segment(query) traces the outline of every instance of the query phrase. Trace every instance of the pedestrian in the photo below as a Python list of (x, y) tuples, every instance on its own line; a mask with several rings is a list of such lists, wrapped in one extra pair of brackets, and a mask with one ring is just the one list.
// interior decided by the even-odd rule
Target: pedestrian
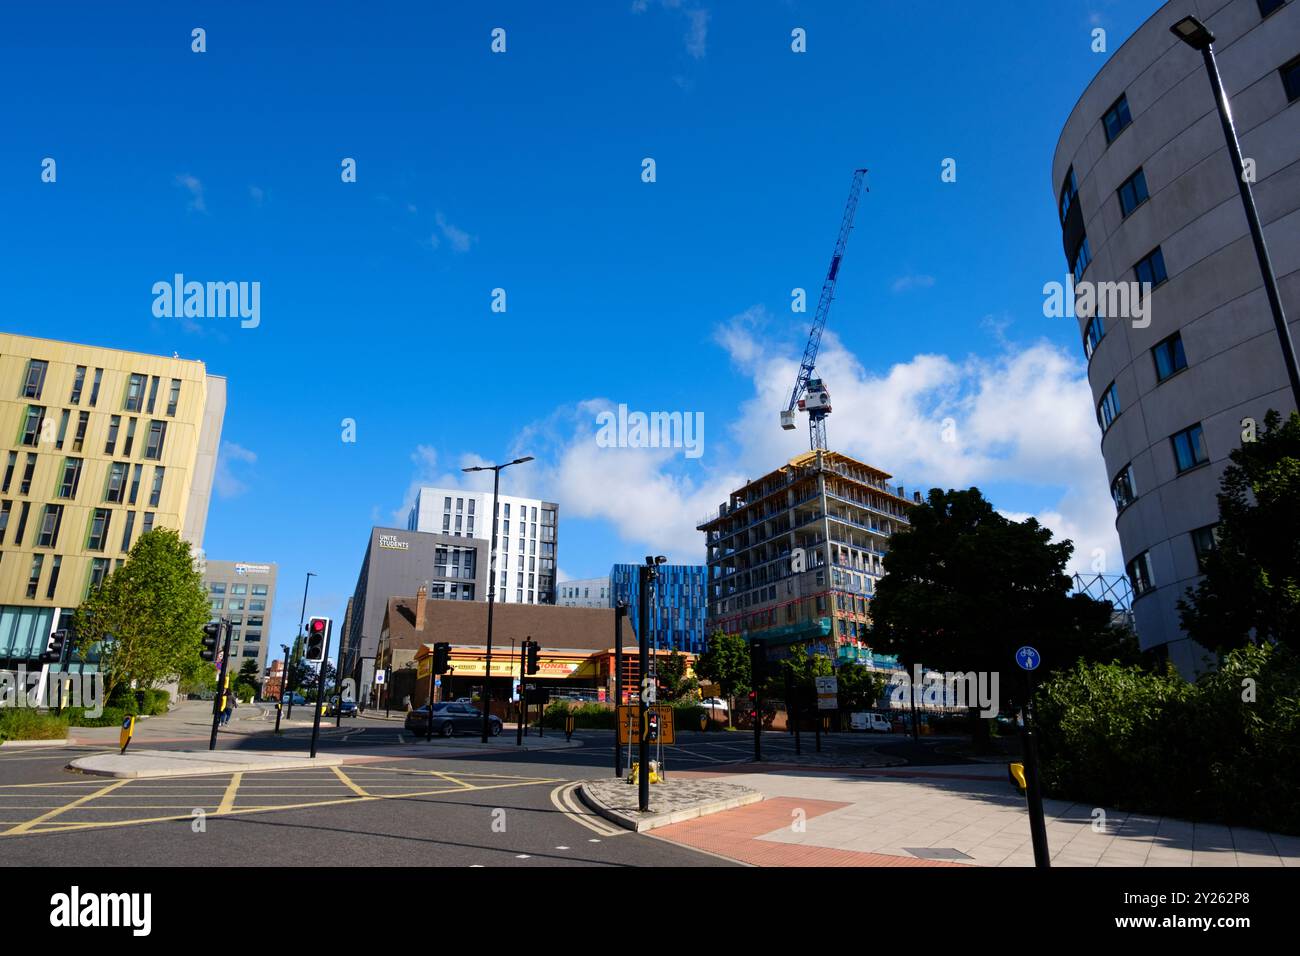
[(234, 693), (228, 693), (226, 698), (225, 707), (223, 711), (222, 722), (222, 726), (228, 725), (234, 710), (237, 705)]

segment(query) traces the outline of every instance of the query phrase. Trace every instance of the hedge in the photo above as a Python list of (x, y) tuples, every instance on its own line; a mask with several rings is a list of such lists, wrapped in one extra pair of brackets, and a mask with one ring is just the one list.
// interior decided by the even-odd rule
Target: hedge
[(66, 720), (61, 717), (24, 707), (0, 708), (0, 740), (61, 740), (66, 738), (68, 725)]
[(1134, 667), (1080, 663), (1043, 686), (1035, 696), (1045, 790), (1052, 796), (1122, 809), (1300, 834), (1300, 700), (1300, 656), (1285, 647), (1248, 647), (1229, 652), (1219, 667), (1189, 684), (1172, 671), (1157, 674)]
[(99, 717), (88, 717), (85, 712), (85, 708), (67, 708), (62, 712), (67, 719), (68, 725), (76, 727), (93, 727), (120, 726), (129, 713), (121, 708), (106, 706)]

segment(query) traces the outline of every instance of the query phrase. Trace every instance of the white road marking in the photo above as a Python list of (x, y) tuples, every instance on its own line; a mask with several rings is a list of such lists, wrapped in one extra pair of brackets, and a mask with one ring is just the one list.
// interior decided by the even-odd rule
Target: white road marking
[(553, 805), (569, 818), (593, 832), (605, 837), (617, 836), (629, 832), (605, 820), (582, 805), (576, 796), (576, 790), (579, 784), (575, 782), (558, 786), (550, 794)]

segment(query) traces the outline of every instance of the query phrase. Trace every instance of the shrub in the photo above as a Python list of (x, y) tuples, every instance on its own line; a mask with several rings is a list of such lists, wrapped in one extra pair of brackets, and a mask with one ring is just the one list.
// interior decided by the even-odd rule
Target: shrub
[(546, 708), (544, 712), (545, 728), (563, 730), (566, 716), (572, 713), (575, 719), (575, 729), (614, 729), (616, 725), (616, 712), (611, 705), (596, 703), (585, 703), (573, 706), (563, 701), (552, 701)]
[(1053, 796), (1128, 809), (1300, 834), (1300, 807), (1293, 795), (1300, 791), (1300, 658), (1285, 647), (1247, 647), (1227, 653), (1218, 669), (1189, 684), (1172, 671), (1154, 674), (1135, 667), (1079, 663), (1041, 687), (1036, 697), (1044, 787)]
[(120, 726), (128, 713), (117, 707), (105, 706), (100, 716), (94, 718), (86, 716), (84, 708), (68, 708), (63, 711), (69, 726), (80, 727), (93, 727)]
[(41, 712), (25, 707), (19, 707), (0, 709), (0, 740), (60, 740), (66, 738), (68, 725), (66, 720), (56, 715)]
[(112, 689), (105, 704), (106, 708), (112, 708), (120, 711), (124, 714), (135, 715), (140, 714), (140, 702), (136, 691), (123, 684), (119, 684)]
[(144, 689), (134, 691), (137, 708), (136, 713), (144, 715), (159, 715), (167, 713), (170, 697), (168, 691), (157, 689)]

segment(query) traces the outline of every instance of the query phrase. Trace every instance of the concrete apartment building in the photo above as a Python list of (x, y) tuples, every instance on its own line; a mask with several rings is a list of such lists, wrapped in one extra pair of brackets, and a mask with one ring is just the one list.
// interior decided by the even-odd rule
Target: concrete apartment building
[(1077, 317), (1125, 564), (1134, 592), (1132, 608), (1142, 648), (1162, 648), (1186, 676), (1203, 667), (1204, 651), (1181, 632), (1176, 601), (1199, 580), (1202, 555), (1214, 546), (1218, 487), (1230, 453), (1242, 440), (1244, 418), (1261, 424), (1269, 408), (1287, 414), (1295, 408), (1212, 90), (1201, 56), (1169, 32), (1176, 20), (1193, 13), (1216, 35), (1215, 50), (1244, 156), (1255, 162), (1254, 193), (1293, 337), (1300, 336), (1300, 12), (1296, 0), (1175, 0), (1165, 4), (1114, 53), (1084, 91), (1062, 130), (1051, 171), (1062, 228), (1064, 251), (1076, 283), (1150, 281), (1149, 314), (1142, 319), (1099, 312)]
[(370, 532), (358, 579), (341, 627), (336, 627), (336, 633), (342, 641), (344, 670), (357, 684), (358, 699), (365, 701), (370, 698), (376, 659), (385, 612), (389, 599), (395, 596), (413, 594), (422, 589), (432, 601), (485, 602), (488, 570), (488, 542), (478, 538), (377, 527)]
[(91, 589), (123, 562), (138, 536), (156, 527), (175, 528), (197, 551), (201, 549), (226, 403), (226, 379), (207, 374), (204, 363), (3, 333), (0, 337), (0, 436), (9, 440), (0, 450), (0, 668), (29, 663), (46, 649), (50, 633), (66, 622)]
[[(497, 497), (501, 513), (497, 528), (497, 575), (495, 601), (502, 603), (554, 604), (556, 600), (556, 570), (558, 535), (558, 503), (502, 494)], [(491, 540), (486, 517), (492, 506), (492, 493), (428, 487), (422, 487), (408, 517), (408, 530)]]
[(560, 582), (557, 587), (557, 599), (555, 603), (559, 606), (573, 607), (612, 608), (609, 577), (596, 578), (579, 579)]
[(276, 591), (277, 564), (222, 561), (208, 559), (202, 577), (210, 600), (212, 621), (226, 616), (231, 621), (231, 666), (236, 674), (247, 660), (257, 661), (257, 675), (263, 674), (269, 654), (270, 628)]
[(805, 452), (774, 471), (744, 485), (697, 527), (706, 534), (708, 578), (707, 633), (719, 631), (761, 640), (770, 649), (793, 643), (811, 643), (818, 651), (844, 660), (870, 659), (865, 642), (869, 619), (869, 603), (882, 572), (890, 535), (908, 526), (908, 513), (913, 504), (901, 489), (888, 486), (889, 474), (839, 452)]

